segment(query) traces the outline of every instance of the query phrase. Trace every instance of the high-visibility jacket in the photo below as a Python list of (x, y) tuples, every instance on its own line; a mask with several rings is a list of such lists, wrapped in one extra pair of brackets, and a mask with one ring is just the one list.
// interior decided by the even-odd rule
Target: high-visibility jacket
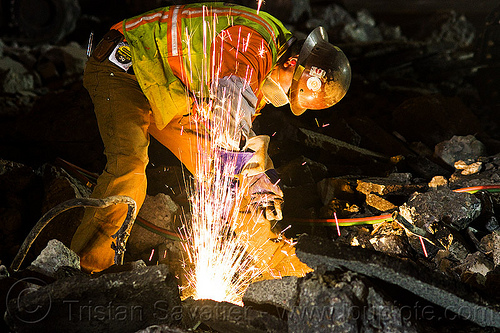
[(233, 74), (240, 76), (246, 80), (263, 105), (262, 96), (259, 90), (261, 85), (276, 63), (279, 54), (284, 51), (286, 43), (293, 35), (277, 19), (267, 13), (236, 5), (212, 2), (163, 7), (123, 21), (118, 29), (122, 31), (131, 48), (133, 69), (142, 90), (150, 102), (157, 128), (162, 129), (176, 114), (185, 114), (190, 111), (194, 100), (208, 97), (210, 84), (219, 78)]

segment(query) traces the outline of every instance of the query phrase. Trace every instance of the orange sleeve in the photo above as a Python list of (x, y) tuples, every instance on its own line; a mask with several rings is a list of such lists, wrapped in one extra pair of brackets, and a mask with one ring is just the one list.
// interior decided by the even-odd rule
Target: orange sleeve
[(271, 50), (262, 36), (254, 30), (245, 26), (236, 25), (223, 30), (216, 38), (215, 43), (212, 44), (212, 53), (214, 56), (214, 62), (216, 77), (213, 79), (221, 78), (233, 74), (246, 80), (250, 85), (253, 91), (260, 100), (262, 96), (259, 90), (261, 83), (272, 69), (272, 57)]

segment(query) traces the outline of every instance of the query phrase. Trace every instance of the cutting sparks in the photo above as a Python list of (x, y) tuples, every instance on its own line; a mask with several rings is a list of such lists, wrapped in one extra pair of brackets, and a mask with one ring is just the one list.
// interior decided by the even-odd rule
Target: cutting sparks
[[(244, 292), (250, 283), (261, 273), (252, 264), (251, 252), (239, 236), (233, 232), (233, 226), (237, 223), (238, 215), (238, 207), (240, 206), (244, 190), (240, 188), (235, 179), (234, 172), (237, 162), (236, 155), (222, 155), (219, 147), (213, 143), (218, 140), (204, 140), (198, 146), (202, 152), (197, 162), (197, 174), (190, 187), (191, 219), (186, 225), (184, 237), (187, 241), (184, 245), (185, 250), (188, 254), (192, 268), (187, 271), (187, 278), (192, 295), (196, 299), (210, 299), (240, 304)], [(217, 136), (223, 130), (218, 126), (212, 126)]]
[[(185, 264), (185, 273), (188, 285), (183, 287), (183, 297), (192, 297), (196, 299), (210, 299), (229, 302), (242, 305), (242, 295), (250, 283), (262, 273), (252, 265), (252, 252), (242, 237), (234, 232), (233, 228), (238, 222), (239, 210), (244, 191), (235, 177), (238, 162), (236, 154), (224, 154), (234, 149), (234, 145), (239, 146), (241, 135), (238, 131), (234, 137), (228, 137), (229, 129), (230, 111), (222, 112), (225, 117), (216, 117), (217, 122), (213, 122), (213, 99), (195, 98), (196, 111), (197, 152), (191, 155), (196, 156), (196, 173), (193, 180), (186, 180), (191, 210), (190, 218), (185, 218), (184, 227), (180, 232), (185, 240), (183, 246), (187, 256)], [(207, 96), (206, 89), (214, 90), (214, 85), (218, 80), (222, 59), (218, 59), (212, 54), (214, 66), (209, 65), (209, 59), (199, 75), (201, 83), (195, 96)], [(204, 40), (215, 44), (217, 37), (220, 43), (237, 38), (240, 48), (236, 48), (236, 57), (247, 50), (250, 35), (245, 36), (222, 34), (222, 38), (211, 34), (215, 29), (204, 29)], [(204, 27), (210, 27), (217, 17), (208, 13), (211, 9), (207, 9), (204, 16), (205, 22)], [(189, 63), (191, 58), (188, 47), (188, 56), (184, 61)], [(207, 52), (209, 43), (204, 42), (204, 51)], [(230, 96), (223, 96), (222, 100), (231, 100)], [(233, 142), (232, 146), (228, 148), (227, 142)], [(210, 129), (209, 135), (204, 129)], [(253, 75), (250, 70), (249, 76)]]

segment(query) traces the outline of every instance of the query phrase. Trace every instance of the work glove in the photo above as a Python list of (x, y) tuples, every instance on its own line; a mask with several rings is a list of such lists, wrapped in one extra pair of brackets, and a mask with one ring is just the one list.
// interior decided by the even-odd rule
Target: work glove
[(211, 93), (213, 102), (212, 113), (210, 121), (211, 129), (211, 133), (216, 145), (224, 149), (231, 150), (239, 150), (242, 137), (248, 139), (251, 134), (251, 129), (252, 117), (255, 113), (258, 99), (247, 82), (244, 79), (234, 75), (230, 75), (220, 79), (212, 85)]
[(268, 148), (270, 140), (270, 137), (266, 135), (260, 135), (258, 136), (254, 136), (248, 139), (245, 146), (244, 145), (243, 151), (253, 151), (253, 155), (246, 163), (241, 170), (241, 174), (248, 177), (263, 173), (268, 170), (274, 168), (272, 161), (268, 155)]
[(249, 204), (255, 210), (263, 211), (264, 217), (270, 221), (274, 220), (278, 221), (282, 219), (282, 212), (281, 208), (283, 201), (283, 193), (281, 189), (278, 185), (279, 181), (278, 175), (274, 168), (272, 161), (268, 155), (268, 149), (270, 137), (265, 135), (259, 135), (248, 139), (243, 151), (253, 151), (253, 154), (243, 167), (240, 174), (244, 178), (248, 181), (248, 192), (250, 197)]
[(272, 169), (267, 172), (254, 175), (249, 177), (248, 180), (249, 187), (248, 192), (250, 196), (250, 203), (249, 201), (250, 208), (259, 213), (262, 213), (265, 218), (269, 221), (278, 221), (282, 219), (282, 215), (283, 193), (281, 189), (278, 185), (279, 181), (278, 175), (274, 169)]

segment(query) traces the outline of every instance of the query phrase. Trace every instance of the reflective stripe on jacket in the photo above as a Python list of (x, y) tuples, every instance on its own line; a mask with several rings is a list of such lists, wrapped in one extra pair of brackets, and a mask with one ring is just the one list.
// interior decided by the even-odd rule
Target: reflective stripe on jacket
[[(150, 102), (157, 127), (161, 129), (178, 113), (184, 114), (190, 111), (193, 97), (200, 98), (208, 97), (211, 82), (228, 73), (233, 73), (253, 82), (252, 89), (257, 96), (261, 83), (275, 65), (278, 55), (282, 51), (287, 41), (292, 35), (277, 19), (262, 11), (257, 14), (255, 10), (241, 6), (215, 2), (163, 7), (123, 21), (122, 30), (131, 48), (133, 60), (134, 72), (143, 91)], [(233, 56), (228, 56), (226, 60), (224, 55), (231, 51)]]

